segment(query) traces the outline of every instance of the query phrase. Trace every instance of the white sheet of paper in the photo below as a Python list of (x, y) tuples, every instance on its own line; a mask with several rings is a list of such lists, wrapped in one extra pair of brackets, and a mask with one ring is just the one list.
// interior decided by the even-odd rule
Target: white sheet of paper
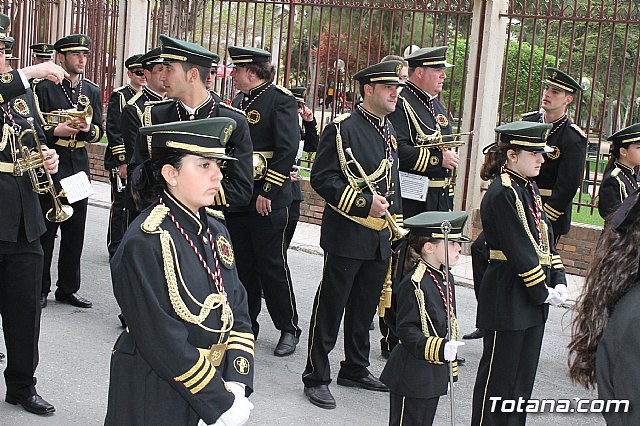
[(413, 174), (401, 171), (399, 173), (401, 194), (403, 198), (419, 201), (425, 201), (427, 196), (429, 180), (428, 177), (420, 175)]
[(95, 193), (87, 175), (83, 170), (71, 176), (61, 179), (60, 183), (66, 195), (67, 200), (71, 204), (86, 198)]

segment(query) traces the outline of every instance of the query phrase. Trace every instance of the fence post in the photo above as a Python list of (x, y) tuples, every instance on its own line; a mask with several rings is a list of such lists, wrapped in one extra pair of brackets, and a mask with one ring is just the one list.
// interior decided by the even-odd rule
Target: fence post
[(120, 9), (118, 21), (118, 27), (124, 30), (124, 34), (118, 36), (118, 45), (116, 53), (118, 59), (114, 87), (118, 87), (127, 83), (128, 81), (124, 67), (124, 61), (130, 56), (137, 53), (144, 53), (148, 50), (145, 44), (145, 35), (149, 28), (148, 19), (148, 7), (150, 3), (148, 0), (120, 0), (119, 5)]
[(474, 130), (469, 154), (465, 148), (461, 150), (461, 159), (457, 174), (457, 190), (454, 204), (456, 209), (463, 209), (472, 214), (474, 210), (479, 208), (482, 197), (481, 187), (489, 184), (481, 180), (479, 176), (480, 168), (483, 162), (482, 148), (495, 140), (495, 131), (500, 95), (502, 66), (505, 46), (507, 19), (498, 16), (507, 11), (508, 0), (474, 0), (474, 8), (469, 49), (470, 54), (466, 83), (467, 91), (464, 103), (464, 111), (462, 131)]

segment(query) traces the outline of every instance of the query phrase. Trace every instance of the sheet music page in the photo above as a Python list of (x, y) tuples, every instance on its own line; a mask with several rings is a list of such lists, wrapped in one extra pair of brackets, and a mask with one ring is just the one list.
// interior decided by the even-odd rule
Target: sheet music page
[(71, 176), (61, 179), (60, 183), (66, 195), (67, 200), (71, 204), (86, 198), (94, 194), (94, 191), (87, 175), (83, 170)]
[(401, 194), (403, 198), (419, 201), (425, 201), (428, 190), (429, 178), (425, 176), (413, 174), (401, 171), (399, 173)]

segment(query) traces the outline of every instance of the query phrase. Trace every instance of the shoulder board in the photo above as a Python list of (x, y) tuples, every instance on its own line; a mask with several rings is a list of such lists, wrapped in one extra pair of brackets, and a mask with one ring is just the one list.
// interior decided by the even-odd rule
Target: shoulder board
[(276, 84), (275, 87), (280, 91), (289, 96), (293, 96), (293, 94), (290, 90), (283, 86)]
[(343, 113), (345, 114), (341, 114), (335, 117), (333, 121), (334, 124), (338, 124), (344, 121), (350, 117), (351, 113)]
[(587, 136), (584, 132), (577, 124), (573, 123), (572, 123), (570, 127), (573, 129), (584, 138), (587, 138)]
[(622, 170), (620, 168), (616, 167), (612, 170), (611, 175), (612, 177), (616, 177), (620, 174)]
[(507, 187), (511, 187), (512, 185), (511, 179), (510, 178), (507, 173), (503, 173), (500, 175), (502, 186)]
[(246, 116), (246, 112), (238, 108), (232, 106), (225, 103), (219, 103), (219, 106), (239, 113), (243, 115), (244, 116)]
[(113, 92), (117, 92), (121, 91), (128, 86), (126, 86), (125, 84), (125, 86), (121, 86), (117, 88), (113, 89)]
[(145, 101), (144, 105), (147, 106), (155, 106), (161, 104), (172, 102), (175, 101), (172, 99), (162, 99), (164, 100), (152, 101)]
[(141, 227), (142, 230), (147, 233), (155, 233), (158, 231), (159, 227), (169, 212), (169, 208), (164, 205), (159, 204), (155, 206), (152, 210), (149, 215), (142, 224)]
[(127, 100), (127, 105), (131, 105), (135, 104), (138, 99), (142, 96), (142, 91), (138, 92), (128, 101)]
[(206, 207), (205, 210), (208, 215), (209, 216), (216, 219), (220, 221), (224, 221), (225, 219), (224, 213), (222, 211), (211, 209), (213, 208)]
[(98, 84), (97, 84), (94, 82), (88, 79), (84, 78), (84, 81), (89, 83), (97, 88), (99, 88)]
[(537, 110), (536, 111), (532, 111), (528, 112), (522, 114), (522, 117), (526, 117), (534, 115), (539, 113), (541, 111)]
[(41, 78), (35, 78), (33, 79), (32, 80), (32, 85), (34, 85), (39, 83), (44, 80)]
[(418, 262), (418, 264), (413, 274), (412, 275), (411, 280), (415, 283), (419, 283), (421, 282), (423, 277), (426, 272), (426, 265), (422, 262)]

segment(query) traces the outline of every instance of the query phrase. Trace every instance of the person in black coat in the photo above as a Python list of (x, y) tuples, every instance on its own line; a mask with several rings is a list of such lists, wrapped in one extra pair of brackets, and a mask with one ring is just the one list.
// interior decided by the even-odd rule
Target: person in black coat
[(459, 155), (452, 150), (447, 150), (436, 147), (429, 147), (429, 143), (438, 141), (430, 141), (428, 137), (439, 133), (445, 137), (453, 132), (450, 116), (445, 105), (437, 98), (443, 88), (443, 83), (446, 77), (445, 69), (454, 66), (446, 61), (447, 46), (418, 49), (405, 58), (409, 67), (409, 78), (399, 97), (397, 109), (388, 116), (398, 135), (398, 149), (400, 160), (400, 170), (423, 179), (424, 185), (428, 177), (428, 186), (425, 200), (403, 198), (403, 213), (406, 218), (425, 211), (450, 211), (453, 207), (453, 199), (452, 170), (458, 165)]
[(298, 322), (298, 315), (295, 294), (287, 259), (285, 232), (288, 219), (288, 210), (292, 202), (291, 180), (289, 174), (294, 163), (300, 137), (295, 97), (288, 89), (273, 83), (275, 72), (270, 52), (257, 48), (229, 46), (228, 51), (234, 66), (232, 73), (233, 83), (238, 92), (231, 104), (247, 114), (253, 148), (254, 170), (254, 185), (250, 203), (243, 208), (226, 214), (227, 223), (238, 252), (238, 268), (241, 279), (247, 290), (254, 334), (257, 338), (259, 331), (258, 316), (262, 307), (262, 294), (275, 328), (280, 331), (280, 337), (274, 349), (274, 356), (289, 356), (295, 351), (301, 332)]
[(104, 167), (109, 173), (111, 188), (111, 204), (107, 236), (107, 246), (110, 258), (114, 255), (126, 228), (125, 217), (125, 204), (127, 173), (126, 150), (122, 134), (122, 112), (127, 104), (142, 88), (146, 82), (140, 60), (141, 54), (137, 54), (125, 59), (129, 84), (115, 89), (110, 96), (107, 109), (106, 131), (108, 143), (104, 158)]
[[(0, 309), (4, 339), (7, 350), (7, 363), (4, 372), (6, 387), (5, 401), (13, 405), (20, 404), (25, 410), (37, 414), (50, 414), (56, 409), (37, 393), (35, 373), (39, 358), (38, 344), (40, 328), (41, 308), (39, 302), (42, 281), (43, 253), (40, 238), (46, 229), (38, 195), (35, 191), (28, 172), (16, 167), (16, 159), (24, 159), (18, 151), (17, 139), (23, 131), (34, 128), (39, 141), (43, 147), (43, 165), (46, 172), (52, 174), (57, 173), (59, 158), (55, 149), (46, 149), (46, 141), (37, 119), (37, 111), (29, 82), (31, 78), (51, 78), (53, 83), (59, 84), (66, 74), (62, 68), (50, 62), (0, 74), (0, 102), (2, 133), (0, 144), (0, 191), (2, 198), (0, 237)], [(11, 19), (6, 15), (0, 13), (0, 49), (4, 48), (4, 38)], [(33, 133), (24, 133), (21, 139), (25, 148), (32, 154), (36, 147)], [(4, 56), (0, 55), (0, 66), (4, 60)]]
[[(304, 152), (311, 153), (316, 151), (319, 143), (319, 138), (316, 120), (311, 109), (305, 103), (306, 87), (294, 87), (290, 89), (296, 99), (298, 107), (298, 112), (302, 120), (302, 125), (300, 128), (300, 143), (296, 157), (295, 166), (298, 166)], [(294, 167), (290, 174), (292, 194), (292, 202), (289, 208), (289, 216), (285, 232), (285, 246), (288, 250), (300, 217), (300, 204), (304, 200), (301, 188), (299, 170)]]
[[(85, 144), (99, 142), (104, 132), (102, 125), (102, 93), (97, 85), (84, 77), (84, 73), (91, 40), (86, 34), (73, 34), (60, 39), (54, 44), (57, 59), (70, 76), (57, 86), (47, 79), (34, 83), (34, 90), (40, 113), (47, 113), (62, 109), (86, 110), (90, 105), (93, 109), (93, 114), (88, 124), (82, 117), (55, 125), (51, 125), (45, 122), (43, 126), (48, 144), (56, 147), (60, 156), (60, 165), (57, 178), (62, 179), (84, 171), (90, 177), (90, 165)], [(72, 203), (74, 213), (71, 218), (61, 223), (47, 222), (47, 231), (41, 239), (45, 257), (42, 288), (42, 298), (45, 305), (47, 296), (51, 289), (51, 266), (56, 235), (59, 227), (61, 232), (58, 260), (58, 274), (57, 289), (55, 293), (56, 300), (81, 308), (91, 308), (93, 303), (78, 295), (81, 282), (81, 258), (83, 247), (88, 198)], [(41, 202), (44, 213), (51, 208), (51, 197), (42, 197)]]
[(572, 328), (572, 337), (569, 346), (569, 376), (571, 380), (591, 390), (597, 383), (598, 397), (603, 400), (627, 400), (619, 405), (619, 411), (615, 412), (616, 405), (607, 406), (603, 413), (607, 425), (628, 426), (640, 424), (640, 394), (637, 389), (640, 379), (639, 370), (635, 367), (640, 361), (639, 351), (640, 343), (640, 311), (638, 307), (640, 303), (639, 265), (640, 229), (640, 194), (637, 190), (627, 198), (609, 218), (598, 244), (586, 278), (582, 293), (578, 299)]
[(223, 117), (184, 122), (175, 122), (145, 127), (140, 131), (151, 138), (151, 158), (141, 165), (141, 179), (133, 185), (140, 200), (153, 201), (136, 219), (128, 229), (118, 250), (111, 261), (111, 272), (115, 297), (129, 325), (119, 337), (112, 352), (108, 404), (105, 425), (152, 425), (165, 424), (190, 426), (219, 424), (233, 426), (245, 424), (253, 407), (247, 398), (253, 391), (254, 343), (244, 289), (238, 277), (234, 252), (228, 232), (213, 210), (208, 209), (221, 186), (223, 161), (236, 161), (225, 153), (225, 145), (236, 125), (234, 119)]
[(640, 163), (640, 123), (636, 123), (613, 134), (607, 140), (611, 141), (610, 158), (605, 170), (599, 191), (598, 202), (598, 210), (601, 217), (605, 219), (605, 223), (627, 197), (638, 189), (638, 177), (636, 171)]
[[(461, 235), (468, 215), (463, 212), (424, 212), (405, 220), (404, 226), (409, 229), (409, 248), (404, 267), (407, 273), (401, 283), (394, 288), (395, 310), (393, 330), (400, 340), (392, 351), (380, 378), (390, 388), (390, 404), (389, 425), (433, 425), (439, 397), (446, 394), (449, 382), (449, 363), (453, 362), (452, 369), (454, 377), (457, 377), (457, 348), (465, 343), (457, 341), (459, 334), (455, 311), (455, 286), (453, 276), (450, 271), (445, 269), (445, 249), (448, 253), (449, 268), (455, 266), (460, 256), (461, 243), (470, 242), (469, 238)], [(440, 225), (447, 220), (451, 225), (448, 248), (444, 243), (444, 235)]]
[(315, 296), (310, 324), (307, 362), (302, 377), (305, 395), (311, 403), (322, 408), (333, 409), (337, 404), (328, 387), (331, 381), (328, 353), (334, 348), (343, 314), (345, 335), (345, 359), (341, 364), (337, 381), (339, 385), (385, 392), (389, 390), (369, 370), (369, 327), (385, 283), (390, 277), (391, 237), (388, 217), (403, 210), (398, 181), (398, 168), (397, 145), (393, 128), (386, 116), (395, 109), (401, 64), (395, 60), (369, 66), (353, 76), (359, 83), (363, 99), (354, 112), (336, 117), (331, 125), (325, 127), (311, 174), (311, 185), (326, 202), (323, 215), (320, 244), (325, 253), (323, 276)]
[(532, 178), (537, 175), (544, 160), (542, 153), (553, 149), (546, 145), (546, 135), (553, 125), (519, 121), (495, 128), (500, 137), (499, 142), (485, 148), (486, 156), (480, 175), (484, 180), (494, 179), (483, 198), (480, 209), (482, 224), (490, 259), (479, 290), (476, 326), (484, 330), (483, 351), (479, 365), (473, 393), (472, 425), (525, 424), (527, 413), (503, 412), (500, 404), (492, 411), (492, 397), (504, 400), (530, 399), (535, 379), (549, 303), (556, 305), (564, 302), (567, 297), (565, 270), (560, 257), (555, 250), (553, 232), (545, 213), (537, 186)]

